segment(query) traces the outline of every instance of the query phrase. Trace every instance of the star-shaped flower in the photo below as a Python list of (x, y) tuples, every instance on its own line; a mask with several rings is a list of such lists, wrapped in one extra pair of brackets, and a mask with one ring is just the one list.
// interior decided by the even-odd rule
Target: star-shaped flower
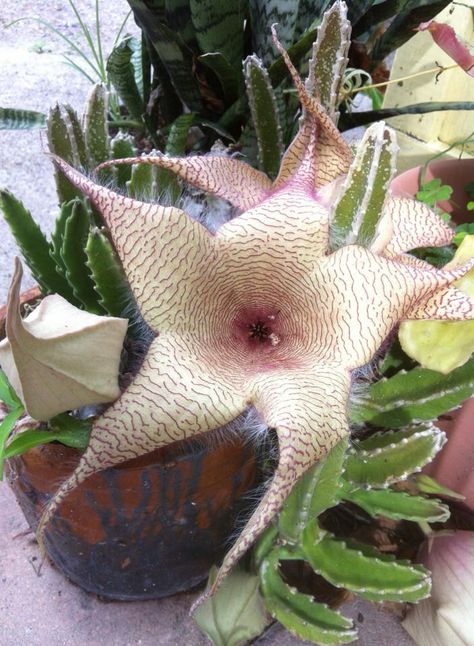
[[(55, 162), (73, 184), (84, 192), (103, 216), (144, 319), (156, 333), (145, 360), (130, 386), (95, 422), (88, 447), (73, 474), (60, 489), (43, 516), (40, 533), (64, 497), (91, 474), (175, 441), (193, 437), (225, 425), (253, 405), (265, 424), (276, 429), (279, 443), (279, 462), (271, 484), (221, 567), (217, 584), (275, 516), (297, 479), (349, 432), (347, 410), (353, 370), (369, 362), (387, 336), (401, 320), (429, 318), (463, 320), (474, 316), (474, 302), (450, 285), (467, 271), (469, 267), (444, 272), (405, 254), (410, 248), (448, 244), (453, 232), (426, 206), (409, 200), (379, 196), (388, 181), (383, 172), (395, 152), (391, 131), (380, 124), (370, 129), (351, 168), (352, 153), (334, 125), (336, 93), (331, 91), (324, 109), (310, 90), (312, 80), (304, 86), (283, 50), (304, 110), (300, 130), (281, 163), (280, 173), (274, 182), (241, 160), (220, 156), (173, 158), (162, 156), (134, 160), (173, 170), (184, 182), (226, 199), (242, 213), (211, 233), (178, 208), (140, 202), (95, 184), (59, 159)], [(366, 158), (370, 161), (368, 187), (357, 201)], [(380, 208), (375, 227), (366, 216)], [(336, 3), (339, 20), (345, 20), (344, 5)], [(369, 157), (376, 143), (379, 157)]]

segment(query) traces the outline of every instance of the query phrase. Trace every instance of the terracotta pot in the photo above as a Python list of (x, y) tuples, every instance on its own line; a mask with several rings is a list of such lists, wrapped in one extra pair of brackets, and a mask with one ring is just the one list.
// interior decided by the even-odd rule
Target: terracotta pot
[[(454, 190), (450, 200), (438, 203), (442, 209), (451, 214), (457, 224), (473, 221), (474, 217), (473, 212), (466, 209), (466, 205), (470, 198), (464, 187), (470, 182), (474, 181), (474, 159), (452, 159), (435, 161), (429, 164), (425, 176), (425, 181), (429, 181), (434, 178), (440, 178), (444, 184), (451, 186)], [(419, 180), (421, 165), (400, 174), (392, 181), (391, 188), (393, 194), (399, 196), (407, 196), (414, 197), (419, 189)]]
[[(183, 445), (161, 450), (95, 474), (69, 495), (48, 527), (45, 540), (48, 556), (67, 577), (85, 589), (111, 599), (129, 600), (158, 598), (189, 589), (206, 578), (210, 567), (221, 559), (228, 547), (228, 541), (235, 532), (237, 520), (249, 504), (249, 492), (257, 484), (258, 470), (255, 456), (249, 446), (236, 443), (212, 448), (202, 445), (183, 453)], [(8, 461), (7, 478), (32, 529), (36, 528), (42, 510), (60, 483), (72, 471), (79, 458), (79, 451), (57, 444), (38, 447)]]
[[(211, 437), (198, 442), (179, 442), (139, 458), (95, 474), (68, 496), (47, 528), (45, 542), (47, 554), (60, 571), (84, 589), (110, 599), (131, 600), (160, 598), (191, 588), (205, 579), (211, 566), (221, 560), (237, 530), (248, 516), (253, 503), (251, 493), (261, 483), (262, 473), (256, 451), (248, 444), (234, 439), (229, 445), (221, 442)], [(7, 461), (6, 470), (8, 480), (31, 528), (35, 530), (44, 507), (60, 485), (74, 469), (80, 457), (80, 452), (56, 443), (38, 447)]]

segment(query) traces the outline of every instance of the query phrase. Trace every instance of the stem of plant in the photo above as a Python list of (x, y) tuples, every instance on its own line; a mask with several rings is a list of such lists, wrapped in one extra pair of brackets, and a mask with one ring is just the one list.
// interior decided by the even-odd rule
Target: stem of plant
[(391, 84), (398, 83), (415, 78), (428, 74), (437, 73), (437, 76), (443, 72), (459, 67), (458, 63), (445, 67), (438, 65), (433, 68), (419, 72), (415, 73), (402, 77), (384, 82), (364, 86), (360, 87), (354, 88), (347, 93), (348, 95), (357, 93), (362, 90), (377, 88), (386, 86)]

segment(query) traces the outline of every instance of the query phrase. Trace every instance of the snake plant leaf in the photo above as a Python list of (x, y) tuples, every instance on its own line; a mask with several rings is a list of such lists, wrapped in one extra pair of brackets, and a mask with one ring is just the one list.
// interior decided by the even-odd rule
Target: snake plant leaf
[(133, 119), (142, 122), (142, 116), (145, 110), (143, 100), (136, 82), (136, 75), (134, 66), (132, 62), (132, 57), (136, 48), (134, 45), (136, 41), (132, 36), (127, 36), (119, 43), (114, 47), (107, 60), (107, 74), (117, 93)]
[(457, 407), (474, 394), (474, 358), (470, 358), (465, 364), (445, 375), (440, 372), (418, 367), (407, 372), (403, 370), (388, 379), (383, 379), (371, 385), (367, 395), (354, 404), (351, 414), (352, 421), (356, 423), (368, 422), (375, 425), (390, 428), (399, 428), (415, 422), (432, 420)]
[[(215, 592), (233, 566), (272, 521), (297, 481), (349, 433), (348, 404), (354, 370), (367, 364), (400, 321), (411, 318), (473, 318), (474, 302), (465, 295), (455, 301), (449, 285), (470, 270), (470, 265), (447, 272), (436, 268), (379, 246), (374, 250), (352, 244), (329, 254), (329, 196), (339, 184), (327, 185), (347, 170), (353, 154), (322, 106), (311, 96), (275, 35), (274, 41), (289, 68), (304, 112), (298, 133), (282, 163), (278, 178), (274, 182), (242, 161), (218, 155), (185, 158), (151, 157), (138, 162), (171, 169), (181, 178), (209, 193), (233, 199), (242, 212), (212, 232), (179, 208), (139, 202), (98, 185), (61, 160), (55, 161), (102, 214), (143, 318), (156, 335), (148, 347), (146, 356), (128, 389), (94, 423), (88, 447), (74, 471), (51, 500), (38, 527), (39, 541), (58, 507), (76, 487), (94, 473), (173, 442), (216, 429), (238, 416), (252, 404), (265, 425), (275, 429), (279, 447), (279, 462), (269, 486), (245, 528), (225, 558), (211, 591)], [(425, 226), (408, 220), (408, 227), (387, 236), (387, 246), (395, 239), (403, 249), (403, 234), (412, 239), (426, 234)]]
[(72, 288), (75, 297), (87, 311), (97, 314), (103, 314), (105, 310), (98, 304), (98, 296), (96, 291), (87, 266), (87, 256), (84, 249), (87, 242), (91, 223), (89, 212), (82, 201), (75, 201), (72, 206), (72, 210), (65, 224), (64, 231), (60, 253), (67, 279)]
[(307, 92), (318, 99), (336, 125), (340, 114), (336, 111), (339, 104), (339, 93), (344, 71), (347, 65), (350, 40), (351, 25), (347, 18), (347, 11), (346, 6), (336, 2), (331, 11), (326, 12), (318, 29), (318, 37), (313, 46), (312, 56), (309, 62), (309, 71), (306, 86)]
[[(134, 301), (133, 296), (118, 259), (109, 240), (105, 234), (97, 229), (91, 229), (85, 248), (87, 256), (87, 261), (94, 283), (94, 287), (96, 291), (101, 305), (110, 316), (122, 317)], [(135, 320), (129, 320), (129, 332), (134, 336), (137, 331)]]
[[(49, 149), (52, 153), (60, 156), (66, 160), (73, 166), (77, 168), (81, 165), (78, 147), (76, 141), (74, 129), (70, 116), (63, 106), (57, 104), (50, 109), (47, 121), (47, 136)], [(59, 204), (72, 200), (80, 195), (76, 188), (71, 185), (59, 169), (55, 168), (54, 173)]]
[[(270, 65), (274, 59), (274, 50), (271, 35), (271, 26), (278, 23), (279, 37), (284, 47), (289, 47), (293, 42), (296, 23), (298, 16), (299, 0), (267, 0), (265, 3), (258, 0), (250, 0), (249, 4), (252, 29), (252, 51), (263, 61), (264, 65)], [(314, 38), (314, 34), (307, 45), (306, 50), (310, 47)]]
[(301, 543), (305, 558), (315, 571), (336, 587), (343, 587), (371, 601), (418, 601), (429, 596), (431, 584), (429, 573), (424, 567), (396, 560), (393, 556), (380, 553), (366, 545), (347, 542), (336, 538), (327, 532), (321, 532), (321, 536), (315, 541), (312, 533), (308, 529), (303, 532)]
[(164, 23), (165, 16), (162, 11), (158, 11), (142, 0), (127, 0), (134, 13), (135, 20), (146, 35), (150, 43), (157, 53), (162, 64), (165, 69), (174, 88), (181, 101), (185, 104), (190, 111), (200, 112), (202, 107), (201, 98), (193, 72), (190, 50), (184, 47), (179, 34)]
[(332, 248), (336, 249), (342, 246), (355, 243), (364, 246), (370, 246), (376, 238), (388, 188), (396, 170), (395, 162), (398, 149), (393, 132), (381, 122), (373, 125), (367, 129), (362, 140), (343, 186), (339, 199), (334, 203), (331, 235), (332, 239)]
[[(216, 595), (204, 602), (194, 613), (193, 618), (199, 627), (209, 638), (214, 646), (242, 646), (262, 633), (269, 621), (259, 593), (259, 577), (248, 573), (238, 567), (229, 576)], [(208, 588), (212, 586), (217, 574), (217, 568), (213, 567), (210, 572)]]
[[(35, 419), (47, 420), (59, 413), (85, 405), (112, 401), (119, 396), (118, 377), (120, 356), (128, 322), (123, 319), (97, 316), (75, 308), (59, 295), (45, 297), (36, 309), (23, 320), (20, 315), (19, 300), (22, 271), (21, 264), (17, 258), (11, 287), (9, 292), (6, 325), (7, 338), (0, 343), (0, 363), (11, 384), (23, 403), (28, 414)], [(95, 357), (96, 361), (91, 361), (91, 356)]]
[(83, 117), (83, 125), (85, 136), (86, 145), (94, 168), (102, 162), (109, 158), (109, 140), (107, 120), (108, 98), (108, 93), (106, 88), (102, 83), (97, 83), (92, 88), (88, 96), (86, 103), (86, 108)]
[(348, 438), (344, 438), (332, 449), (328, 455), (305, 474), (297, 483), (288, 497), (278, 517), (278, 526), (281, 536), (289, 543), (297, 543), (303, 530), (311, 519), (315, 518), (324, 511), (338, 502), (340, 481), (348, 443)]
[(68, 104), (64, 104), (62, 107), (69, 120), (69, 130), (72, 134), (75, 144), (75, 148), (77, 151), (77, 156), (79, 164), (82, 168), (86, 169), (90, 168), (90, 161), (88, 151), (86, 145), (84, 132), (78, 116), (75, 110)]
[[(344, 476), (350, 483), (366, 486), (385, 486), (404, 479), (411, 473), (419, 470), (434, 458), (447, 440), (444, 432), (431, 425), (407, 431), (386, 432), (387, 437), (382, 438), (380, 433), (381, 446), (366, 448), (363, 441), (359, 443), (358, 449), (354, 448), (349, 450), (345, 464), (345, 471)], [(391, 443), (385, 444), (386, 440)]]
[(51, 247), (30, 213), (16, 197), (8, 191), (2, 190), (0, 194), (0, 207), (22, 254), (41, 290), (46, 294), (53, 293), (68, 294), (72, 291), (65, 278), (56, 271), (57, 264), (50, 255)]
[(260, 167), (271, 179), (277, 176), (280, 165), (280, 160), (283, 153), (282, 131), (279, 119), (275, 95), (269, 79), (268, 73), (260, 59), (254, 55), (246, 58), (243, 66), (247, 92), (253, 123), (257, 137), (257, 141), (259, 152), (259, 161)]
[(309, 595), (301, 593), (287, 585), (282, 579), (279, 570), (280, 557), (284, 556), (284, 550), (274, 550), (263, 561), (259, 569), (262, 592), (266, 606), (273, 616), (288, 630), (301, 639), (324, 645), (350, 643), (356, 638), (357, 633), (351, 621), (322, 603), (318, 603)]
[[(136, 150), (133, 142), (133, 138), (130, 135), (119, 132), (111, 141), (110, 146), (111, 154), (114, 159), (118, 159), (126, 157), (130, 157), (136, 154)], [(131, 178), (132, 170), (131, 166), (119, 165), (114, 170), (115, 181), (120, 188), (125, 188), (127, 183)]]
[(219, 81), (226, 104), (230, 104), (237, 100), (239, 95), (240, 81), (240, 74), (229, 62), (221, 52), (211, 52), (199, 56), (197, 60), (213, 71)]
[(397, 520), (410, 520), (416, 522), (444, 522), (450, 517), (449, 507), (435, 499), (430, 499), (389, 489), (378, 490), (374, 489), (349, 488), (342, 493), (342, 498), (357, 505), (374, 517), (381, 516)]
[(244, 51), (244, 22), (246, 18), (246, 3), (242, 0), (228, 0), (224, 3), (211, 0), (190, 0), (191, 17), (195, 30), (197, 40), (203, 52), (221, 52), (231, 65), (238, 69), (240, 67)]
[[(407, 355), (417, 360), (423, 367), (446, 374), (463, 365), (468, 361), (474, 351), (474, 321), (447, 322), (443, 321), (404, 321), (399, 328), (399, 339), (402, 347)], [(445, 267), (446, 269), (455, 268), (464, 264), (474, 256), (474, 235), (465, 236), (452, 261)], [(455, 284), (465, 294), (474, 297), (474, 269), (473, 269)]]
[(0, 108), (0, 130), (20, 130), (42, 128), (46, 126), (46, 115), (40, 112), (29, 110), (10, 108)]
[(167, 25), (173, 30), (178, 33), (182, 42), (191, 47), (196, 38), (195, 31), (191, 18), (191, 10), (189, 4), (189, 0), (165, 0), (165, 15)]

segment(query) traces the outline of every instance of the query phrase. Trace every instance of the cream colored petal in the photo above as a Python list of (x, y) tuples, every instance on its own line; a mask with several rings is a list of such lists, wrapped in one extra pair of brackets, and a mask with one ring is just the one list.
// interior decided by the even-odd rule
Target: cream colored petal
[(273, 185), (273, 189), (277, 190), (290, 182), (305, 158), (308, 154), (308, 147), (312, 137), (316, 137), (315, 155), (316, 166), (313, 179), (313, 187), (318, 188), (347, 172), (352, 160), (352, 152), (349, 145), (345, 141), (331, 118), (317, 100), (308, 93), (287, 53), (278, 40), (275, 29), (273, 28), (273, 39), (275, 44), (282, 56), (291, 75), (303, 109), (303, 115), (298, 133), (284, 155), (279, 173)]
[(87, 196), (101, 213), (111, 233), (113, 241), (143, 317), (155, 331), (176, 330), (189, 326), (192, 313), (196, 311), (196, 301), (199, 297), (202, 272), (211, 271), (214, 260), (212, 236), (202, 225), (192, 219), (180, 209), (141, 202), (125, 197), (94, 183), (56, 157), (55, 161), (69, 180)]
[(22, 400), (29, 415), (35, 419), (46, 420), (59, 413), (85, 405), (109, 402), (119, 397), (118, 377), (121, 352), (128, 321), (124, 319), (94, 315), (78, 309), (57, 294), (44, 298), (39, 306), (23, 321), (20, 315), (19, 297), (22, 273), (21, 264), (17, 258), (8, 300), (6, 324), (7, 339), (0, 344), (0, 362), (14, 388)]
[(339, 440), (349, 432), (346, 411), (350, 382), (349, 372), (339, 366), (312, 366), (312, 371), (289, 370), (263, 375), (254, 381), (254, 405), (268, 426), (277, 429), (279, 445), (279, 463), (268, 489), (236, 542), (226, 556), (214, 584), (212, 592), (219, 586), (225, 576), (276, 515), (296, 482), (316, 461), (326, 455)]
[(243, 211), (254, 206), (263, 200), (271, 191), (271, 180), (263, 173), (255, 169), (248, 164), (235, 158), (223, 156), (192, 156), (180, 158), (161, 155), (154, 156), (111, 160), (103, 164), (99, 168), (121, 164), (135, 164), (142, 163), (154, 165), (171, 170), (181, 179), (199, 189), (226, 199), (234, 206)]
[(437, 290), (434, 294), (423, 300), (407, 312), (406, 318), (414, 320), (455, 321), (468, 321), (474, 318), (474, 300), (455, 287), (450, 287)]
[(230, 380), (225, 381), (225, 375), (214, 373), (212, 365), (206, 365), (194, 356), (192, 339), (168, 336), (158, 336), (152, 343), (140, 370), (130, 385), (117, 401), (95, 420), (88, 446), (74, 472), (59, 489), (44, 512), (38, 531), (40, 538), (47, 524), (65, 497), (82, 482), (93, 474), (104, 469), (143, 455), (158, 448), (220, 427), (237, 417), (248, 405), (243, 389), (237, 390)]
[(391, 221), (393, 230), (392, 236), (383, 250), (377, 250), (384, 255), (391, 258), (410, 250), (422, 247), (433, 246), (442, 246), (450, 243), (454, 235), (454, 230), (450, 227), (431, 209), (421, 202), (408, 198), (392, 197), (387, 199), (384, 211), (384, 217)]

